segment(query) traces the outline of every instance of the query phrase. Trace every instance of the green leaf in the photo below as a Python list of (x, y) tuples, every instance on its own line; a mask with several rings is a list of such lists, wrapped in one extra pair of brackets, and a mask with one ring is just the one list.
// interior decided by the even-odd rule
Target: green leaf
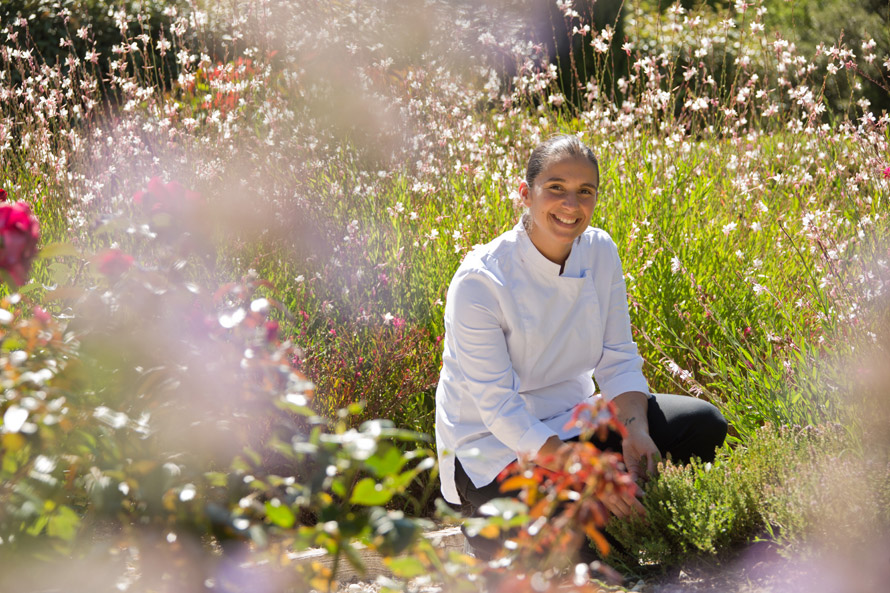
[(332, 481), (331, 485), (331, 489), (333, 493), (342, 498), (345, 498), (347, 491), (346, 486), (342, 478), (337, 478)]
[(365, 463), (374, 473), (377, 477), (382, 477), (393, 474), (401, 470), (407, 460), (398, 448), (391, 445), (385, 448), (385, 452), (381, 454), (379, 447), (377, 452), (366, 460)]
[(228, 475), (222, 472), (205, 472), (204, 476), (205, 478), (211, 486), (220, 487), (226, 487), (228, 480)]
[(66, 284), (70, 278), (71, 274), (71, 270), (69, 266), (60, 262), (53, 262), (49, 267), (53, 283), (58, 284), (56, 285)]
[(478, 510), (481, 515), (488, 516), (496, 516), (503, 517), (508, 519), (514, 516), (521, 515), (528, 511), (528, 507), (517, 500), (509, 498), (495, 498), (481, 506)]
[(363, 478), (355, 487), (350, 499), (350, 503), (368, 506), (377, 506), (382, 505), (389, 501), (392, 497), (392, 492), (370, 478)]
[(278, 526), (287, 529), (291, 528), (294, 524), (296, 519), (294, 513), (288, 506), (281, 504), (275, 506), (270, 500), (265, 503), (266, 516), (269, 521)]
[(41, 515), (26, 531), (29, 535), (36, 536), (40, 534), (46, 525), (48, 521), (48, 515)]
[(393, 573), (397, 577), (408, 579), (416, 577), (427, 573), (429, 571), (418, 558), (411, 556), (405, 556), (407, 557), (389, 558), (384, 559), (384, 563)]
[(366, 568), (360, 554), (358, 552), (349, 542), (344, 542), (341, 550), (345, 555), (352, 567), (361, 574), (365, 573)]
[(80, 252), (72, 245), (66, 242), (57, 242), (45, 246), (41, 248), (37, 256), (37, 259), (46, 259), (63, 256), (80, 256)]
[(80, 518), (73, 510), (66, 506), (60, 506), (56, 512), (49, 518), (47, 532), (50, 537), (56, 537), (68, 541), (74, 538), (80, 523)]

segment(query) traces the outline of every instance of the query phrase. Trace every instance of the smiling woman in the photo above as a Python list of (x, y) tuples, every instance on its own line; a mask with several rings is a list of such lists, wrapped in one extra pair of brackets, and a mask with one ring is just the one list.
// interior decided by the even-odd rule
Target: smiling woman
[[(579, 427), (569, 422), (577, 405), (600, 398), (614, 402), (618, 419), (627, 429), (623, 439), (616, 432), (597, 444), (602, 449), (621, 450), (629, 474), (643, 480), (661, 455), (671, 454), (675, 460), (687, 460), (694, 456), (709, 460), (726, 436), (727, 422), (712, 404), (689, 397), (651, 393), (641, 370), (643, 361), (632, 338), (625, 283), (616, 246), (607, 232), (589, 226), (598, 195), (599, 169), (593, 152), (573, 135), (549, 138), (532, 152), (519, 192), (527, 211), (513, 229), (468, 254), (452, 279), (446, 300), (443, 364), (436, 396), (436, 435), (444, 497), (470, 515), (489, 500), (503, 495), (496, 476), (521, 454), (534, 455), (544, 467), (565, 441), (579, 438)], [(642, 511), (642, 504), (632, 496), (616, 496), (600, 502), (615, 515), (622, 516)], [(475, 537), (469, 540), (478, 557), (489, 558), (497, 554), (503, 543)]]

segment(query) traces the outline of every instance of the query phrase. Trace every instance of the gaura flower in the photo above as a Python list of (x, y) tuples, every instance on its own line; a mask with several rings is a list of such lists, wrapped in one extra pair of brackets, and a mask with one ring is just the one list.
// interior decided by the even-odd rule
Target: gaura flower
[[(0, 269), (6, 270), (17, 286), (24, 285), (33, 259), (37, 253), (37, 245), (39, 238), (39, 222), (26, 203), (2, 201), (0, 205)], [(1, 190), (4, 201), (7, 193)]]

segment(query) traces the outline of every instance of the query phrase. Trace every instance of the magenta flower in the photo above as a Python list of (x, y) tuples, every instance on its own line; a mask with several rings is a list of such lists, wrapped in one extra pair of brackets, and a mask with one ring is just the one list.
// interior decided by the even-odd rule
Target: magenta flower
[(37, 245), (39, 238), (39, 221), (32, 215), (29, 205), (23, 202), (12, 202), (2, 201), (0, 205), (0, 268), (7, 271), (17, 286), (24, 285), (33, 259), (37, 253)]
[(119, 277), (131, 267), (134, 261), (133, 256), (123, 253), (120, 249), (109, 249), (98, 255), (97, 260), (98, 269), (103, 275), (114, 278)]
[(883, 171), (883, 177), (886, 179), (890, 179), (890, 166), (887, 166)]

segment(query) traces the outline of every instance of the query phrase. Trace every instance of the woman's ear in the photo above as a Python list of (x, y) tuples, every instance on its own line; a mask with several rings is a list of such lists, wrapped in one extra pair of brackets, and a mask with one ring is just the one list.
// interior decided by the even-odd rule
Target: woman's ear
[(529, 207), (530, 205), (530, 187), (526, 181), (522, 180), (520, 183), (518, 190), (519, 195), (524, 206)]

